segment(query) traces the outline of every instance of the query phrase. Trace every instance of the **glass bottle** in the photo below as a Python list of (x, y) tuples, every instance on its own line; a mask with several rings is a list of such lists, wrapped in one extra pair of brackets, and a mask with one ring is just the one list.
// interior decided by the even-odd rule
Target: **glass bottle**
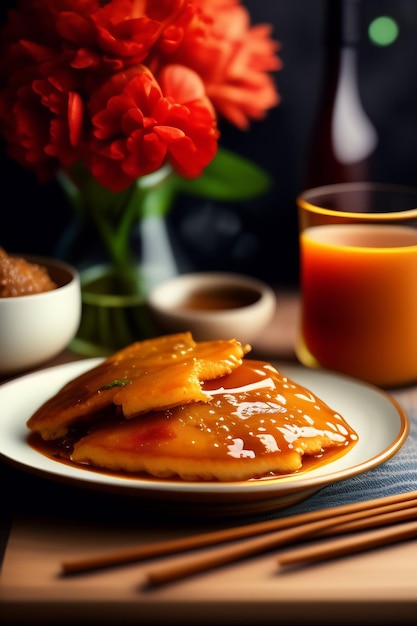
[(359, 21), (361, 0), (327, 0), (324, 30), (324, 60), (320, 102), (312, 136), (310, 149), (307, 160), (304, 181), (304, 188), (314, 187), (319, 185), (371, 179), (371, 159), (378, 142), (377, 134), (362, 104), (358, 80), (358, 46), (360, 35)]

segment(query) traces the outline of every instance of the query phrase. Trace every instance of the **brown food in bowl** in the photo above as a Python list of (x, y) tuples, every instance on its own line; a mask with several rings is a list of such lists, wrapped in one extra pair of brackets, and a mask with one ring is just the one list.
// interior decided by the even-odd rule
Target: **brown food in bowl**
[(22, 258), (8, 255), (6, 251), (0, 247), (0, 297), (15, 297), (34, 294), (50, 291), (57, 288), (57, 284), (51, 279), (46, 268), (38, 264), (29, 262)]

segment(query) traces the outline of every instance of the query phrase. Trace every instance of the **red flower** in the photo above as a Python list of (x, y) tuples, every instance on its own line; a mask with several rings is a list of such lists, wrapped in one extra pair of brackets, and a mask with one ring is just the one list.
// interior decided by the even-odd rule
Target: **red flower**
[(217, 112), (242, 130), (248, 129), (251, 120), (259, 120), (265, 117), (267, 110), (277, 105), (280, 100), (274, 83), (269, 72), (276, 71), (282, 68), (282, 63), (277, 54), (280, 44), (270, 38), (271, 30), (270, 25), (260, 25), (250, 28), (250, 17), (248, 11), (239, 4), (239, 0), (194, 0), (195, 7), (199, 7), (200, 12), (189, 29), (185, 32), (183, 41), (173, 56), (177, 63), (184, 63), (196, 71), (201, 77), (205, 85), (207, 95), (211, 100)]
[(161, 88), (149, 70), (142, 66), (113, 76), (91, 100), (90, 108), (94, 129), (88, 152), (88, 159), (92, 173), (99, 182), (113, 191), (120, 191), (138, 177), (156, 171), (168, 160), (176, 171), (186, 178), (198, 177), (216, 154), (218, 133), (210, 104), (205, 97), (204, 85), (194, 72), (181, 66), (166, 66), (161, 77)]
[(216, 125), (217, 115), (222, 115), (240, 128), (247, 128), (251, 119), (260, 119), (279, 99), (269, 72), (280, 68), (276, 43), (271, 40), (268, 26), (250, 27), (249, 15), (237, 0), (41, 0), (19, 0), (18, 9), (10, 11), (8, 21), (1, 34), (2, 45), (0, 65), (0, 131), (8, 145), (10, 154), (24, 166), (34, 170), (41, 180), (78, 161), (83, 161), (97, 180), (114, 191), (125, 189), (138, 177), (156, 170), (168, 161), (183, 178), (197, 178), (216, 154), (219, 135)]

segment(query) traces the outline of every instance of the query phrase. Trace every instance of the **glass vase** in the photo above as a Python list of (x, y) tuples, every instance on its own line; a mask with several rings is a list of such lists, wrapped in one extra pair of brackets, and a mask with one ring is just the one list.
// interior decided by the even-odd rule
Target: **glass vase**
[[(117, 194), (103, 194), (102, 187), (96, 194), (96, 183), (88, 179), (88, 193), (84, 193), (84, 188), (65, 177), (61, 181), (75, 208), (74, 219), (62, 236), (56, 250), (56, 256), (70, 262), (78, 268), (80, 273), (82, 297), (82, 312), (79, 330), (69, 349), (85, 356), (107, 356), (131, 343), (152, 337), (157, 332), (148, 309), (147, 297), (153, 287), (178, 273), (165, 218), (167, 204), (162, 211), (158, 203), (162, 187), (169, 179), (170, 170), (165, 168), (139, 180), (134, 194), (127, 194), (125, 206)], [(126, 217), (130, 213), (131, 220), (127, 229)], [(115, 203), (119, 203), (118, 212), (114, 210)], [(162, 191), (165, 201), (170, 196)]]

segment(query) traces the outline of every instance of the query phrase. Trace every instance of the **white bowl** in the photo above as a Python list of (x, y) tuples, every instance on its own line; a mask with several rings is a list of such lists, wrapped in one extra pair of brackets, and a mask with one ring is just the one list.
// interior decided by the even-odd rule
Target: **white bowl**
[(275, 311), (276, 301), (274, 292), (268, 285), (257, 279), (242, 274), (214, 272), (202, 272), (181, 275), (159, 285), (152, 290), (149, 299), (150, 310), (159, 329), (164, 332), (171, 333), (190, 331), (196, 341), (203, 341), (221, 339), (236, 339), (242, 343), (252, 343), (272, 319)]
[(9, 375), (29, 370), (46, 362), (59, 354), (74, 338), (80, 324), (81, 312), (81, 293), (79, 275), (76, 269), (65, 263), (54, 259), (21, 254), (17, 256), (46, 267), (51, 278), (58, 286), (56, 289), (46, 292), (21, 296), (0, 298), (0, 375)]

